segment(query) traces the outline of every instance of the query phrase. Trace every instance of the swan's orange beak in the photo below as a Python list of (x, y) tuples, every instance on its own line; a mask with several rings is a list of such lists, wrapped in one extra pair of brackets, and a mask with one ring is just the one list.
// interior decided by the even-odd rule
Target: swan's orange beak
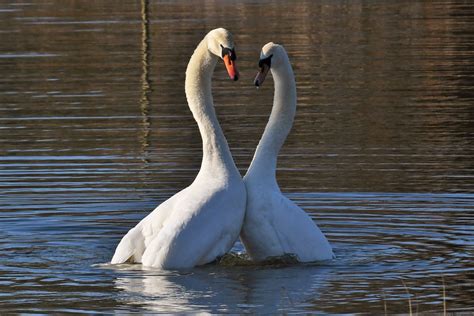
[(270, 66), (268, 64), (264, 63), (263, 63), (254, 81), (255, 86), (258, 87), (263, 84), (264, 81), (269, 70), (270, 70)]
[(235, 81), (237, 81), (239, 77), (239, 74), (237, 69), (236, 66), (235, 60), (232, 60), (230, 55), (229, 54), (225, 54), (223, 58), (224, 62), (225, 65), (230, 78)]

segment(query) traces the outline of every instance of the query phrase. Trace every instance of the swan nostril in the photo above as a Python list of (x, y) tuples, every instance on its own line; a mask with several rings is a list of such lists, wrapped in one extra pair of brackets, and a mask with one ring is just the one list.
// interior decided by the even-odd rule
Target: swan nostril
[(259, 81), (257, 78), (254, 82), (255, 86), (258, 88), (260, 85)]

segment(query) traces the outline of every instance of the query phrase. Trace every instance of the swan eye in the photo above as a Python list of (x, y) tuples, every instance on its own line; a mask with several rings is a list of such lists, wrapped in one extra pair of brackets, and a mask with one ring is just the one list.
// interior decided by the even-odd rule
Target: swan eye
[(236, 54), (234, 49), (232, 49), (225, 47), (222, 44), (220, 45), (222, 50), (221, 54), (222, 58), (227, 55), (229, 55), (230, 59), (233, 61), (237, 59)]
[(258, 65), (260, 69), (261, 67), (262, 69), (263, 65), (267, 65), (270, 69), (271, 65), (271, 59), (273, 55), (274, 54), (270, 55), (270, 56), (263, 59), (260, 59)]

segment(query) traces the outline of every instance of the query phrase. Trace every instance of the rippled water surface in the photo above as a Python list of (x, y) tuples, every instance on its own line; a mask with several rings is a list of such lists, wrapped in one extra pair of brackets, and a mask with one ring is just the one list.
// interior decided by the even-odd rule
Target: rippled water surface
[[(418, 311), (474, 311), (474, 5), (464, 1), (395, 2), (325, 1), (24, 1), (0, 1), (0, 310), (4, 312), (161, 312), (272, 313), (276, 312), (373, 313)], [(212, 265), (181, 272), (145, 269), (138, 265), (107, 266), (120, 237), (163, 200), (191, 183), (200, 166), (201, 142), (184, 95), (184, 70), (196, 45), (207, 31), (220, 25), (234, 32), (242, 80), (230, 82), (222, 65), (217, 66), (213, 81), (216, 110), (239, 169), (244, 174), (271, 110), (272, 79), (257, 91), (251, 86), (261, 46), (270, 40), (285, 44), (296, 72), (298, 88), (298, 111), (294, 128), (280, 155), (278, 177), (282, 190), (316, 220), (334, 247), (338, 259), (320, 264), (283, 266)], [(238, 242), (233, 252), (244, 250)]]

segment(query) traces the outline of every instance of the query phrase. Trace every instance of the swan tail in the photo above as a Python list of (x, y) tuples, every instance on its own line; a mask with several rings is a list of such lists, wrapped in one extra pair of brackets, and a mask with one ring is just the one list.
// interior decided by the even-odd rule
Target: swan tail
[(122, 239), (116, 249), (113, 257), (111, 261), (112, 264), (117, 264), (129, 262), (133, 263), (137, 263), (141, 262), (141, 258), (145, 248), (144, 245), (144, 238), (139, 229), (136, 227), (130, 230)]

